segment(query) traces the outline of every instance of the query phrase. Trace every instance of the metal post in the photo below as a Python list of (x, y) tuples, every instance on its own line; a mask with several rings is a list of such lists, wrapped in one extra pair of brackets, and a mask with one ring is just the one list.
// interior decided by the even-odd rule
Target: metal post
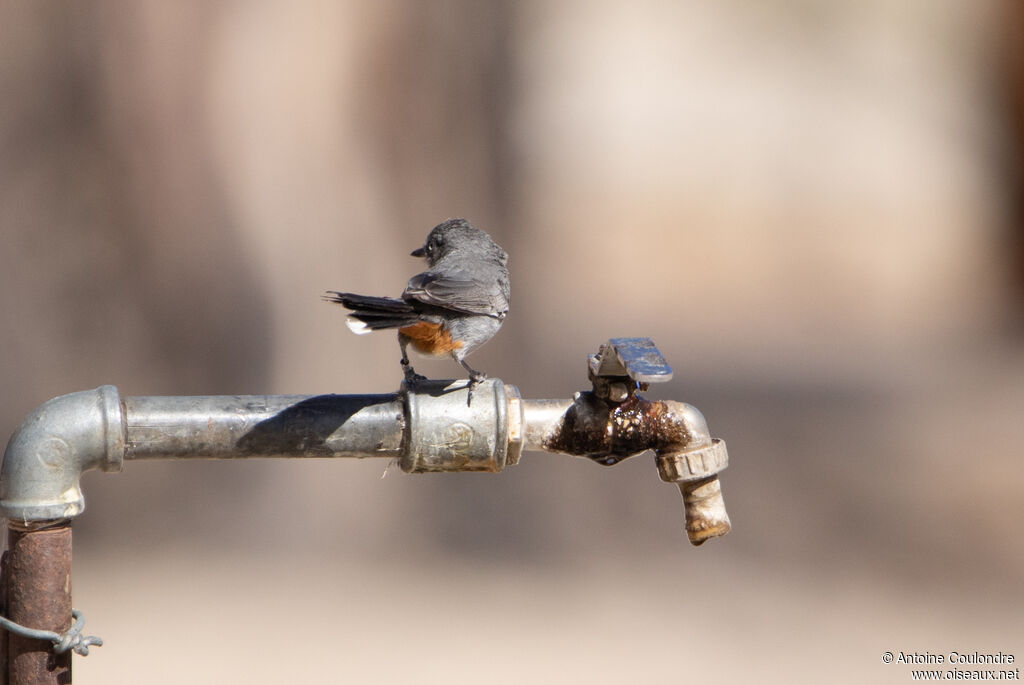
[[(4, 557), (4, 577), (6, 600), (6, 616), (18, 624), (36, 629), (63, 633), (70, 628), (72, 620), (71, 585), (72, 536), (70, 521), (57, 526), (38, 530), (24, 530), (11, 525), (8, 529), (8, 550)], [(9, 685), (65, 685), (71, 683), (71, 650), (55, 655), (52, 642), (29, 638), (5, 631), (7, 644), (5, 683)]]

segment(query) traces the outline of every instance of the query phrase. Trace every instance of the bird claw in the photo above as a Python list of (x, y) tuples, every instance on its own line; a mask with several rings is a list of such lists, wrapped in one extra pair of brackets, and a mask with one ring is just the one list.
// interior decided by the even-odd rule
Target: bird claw
[(419, 384), (428, 380), (426, 376), (416, 373), (411, 365), (408, 361), (404, 360), (402, 362), (405, 383), (411, 387)]
[(487, 379), (487, 374), (482, 372), (471, 372), (469, 378), (469, 382), (467, 386), (467, 406), (470, 406), (473, 392), (476, 387), (477, 387)]

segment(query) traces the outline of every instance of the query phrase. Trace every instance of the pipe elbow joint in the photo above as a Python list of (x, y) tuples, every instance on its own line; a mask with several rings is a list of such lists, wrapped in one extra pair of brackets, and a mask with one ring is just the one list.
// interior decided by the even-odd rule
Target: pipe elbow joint
[(10, 522), (36, 528), (49, 522), (73, 518), (84, 511), (85, 503), (79, 480), (84, 471), (97, 468), (106, 471), (119, 471), (123, 463), (125, 448), (125, 424), (123, 408), (116, 386), (106, 385), (92, 390), (77, 392), (53, 398), (41, 405), (30, 414), (12, 436), (7, 446), (0, 471), (0, 513)]

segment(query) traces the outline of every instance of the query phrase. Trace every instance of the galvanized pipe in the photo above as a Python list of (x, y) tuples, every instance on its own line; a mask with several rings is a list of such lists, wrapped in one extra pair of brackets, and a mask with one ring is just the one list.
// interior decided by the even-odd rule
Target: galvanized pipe
[(125, 415), (125, 460), (168, 459), (227, 459), (261, 457), (400, 457), (405, 422), (403, 404), (398, 394), (374, 395), (289, 395), (161, 397), (126, 397), (123, 403)]
[(546, 444), (549, 439), (561, 426), (566, 413), (573, 405), (573, 400), (541, 399), (543, 400), (522, 400), (523, 434), (523, 449), (531, 451), (542, 451), (547, 449)]
[[(35, 629), (63, 633), (70, 628), (72, 612), (71, 599), (71, 562), (72, 540), (70, 521), (56, 527), (37, 530), (26, 530), (11, 526), (8, 535), (8, 550), (4, 555), (3, 570), (6, 599), (5, 616), (16, 623)], [(55, 655), (52, 643), (5, 632), (8, 648), (3, 682), (9, 685), (56, 685), (71, 683), (71, 650)]]
[(405, 428), (405, 403), (400, 394), (364, 395), (205, 396), (191, 397), (121, 397), (112, 385), (61, 396), (44, 403), (26, 419), (8, 443), (0, 473), (0, 514), (27, 528), (73, 518), (83, 512), (86, 503), (79, 483), (82, 472), (96, 468), (119, 472), (125, 460), (208, 458), (293, 457), (397, 457), (402, 453)]

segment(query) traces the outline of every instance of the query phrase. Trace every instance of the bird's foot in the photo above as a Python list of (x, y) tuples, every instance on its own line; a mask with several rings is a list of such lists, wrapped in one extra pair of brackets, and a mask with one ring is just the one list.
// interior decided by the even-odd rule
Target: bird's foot
[(405, 382), (408, 386), (413, 387), (428, 380), (428, 378), (420, 374), (416, 373), (410, 363), (406, 360), (402, 360), (402, 364)]
[(487, 374), (482, 372), (472, 371), (469, 376), (469, 382), (467, 388), (467, 406), (470, 406), (474, 389), (487, 379)]

